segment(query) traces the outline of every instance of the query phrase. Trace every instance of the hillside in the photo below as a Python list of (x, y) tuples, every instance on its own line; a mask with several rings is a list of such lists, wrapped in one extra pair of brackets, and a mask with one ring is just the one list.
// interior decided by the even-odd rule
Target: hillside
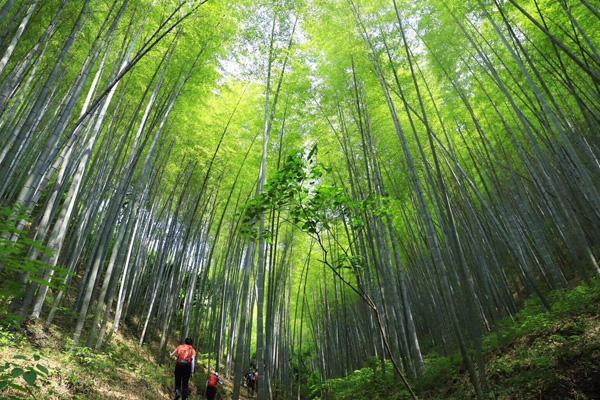
[[(0, 399), (13, 399), (100, 400), (104, 399), (119, 400), (167, 400), (173, 398), (173, 381), (172, 362), (160, 363), (155, 354), (147, 345), (140, 347), (135, 338), (126, 334), (116, 334), (101, 351), (93, 351), (85, 347), (71, 348), (72, 341), (62, 332), (54, 327), (46, 328), (39, 324), (29, 324), (19, 329), (0, 325)], [(202, 397), (206, 378), (206, 367), (200, 364), (191, 380), (192, 399)], [(232, 383), (228, 377), (222, 377), (223, 383), (219, 391), (222, 400), (231, 399)], [(247, 390), (243, 387), (239, 400), (249, 399)], [(34, 379), (29, 371), (35, 371)]]
[[(592, 286), (581, 286), (566, 292), (553, 293), (551, 311), (545, 311), (539, 302), (529, 301), (513, 320), (506, 320), (495, 331), (485, 336), (484, 340), (487, 380), (489, 387), (489, 398), (498, 400), (537, 399), (555, 400), (570, 399), (591, 400), (600, 398), (600, 281), (596, 280)], [(360, 369), (347, 377), (328, 381), (324, 384), (313, 386), (313, 395), (322, 400), (397, 400), (410, 398), (400, 385), (388, 362), (386, 371), (382, 372), (380, 363), (374, 360), (371, 368)], [(456, 400), (477, 398), (458, 357), (446, 357), (430, 354), (425, 357), (426, 368), (422, 378), (414, 382), (422, 399), (449, 399)]]
[[(513, 320), (506, 320), (484, 338), (486, 366), (490, 397), (498, 400), (521, 399), (597, 399), (600, 392), (600, 281), (596, 280), (592, 286), (580, 286), (566, 292), (552, 293), (552, 309), (546, 312), (538, 302), (529, 301)], [(69, 339), (60, 331), (31, 324), (19, 331), (3, 328), (0, 332), (0, 364), (5, 366), (0, 377), (0, 385), (5, 385), (7, 378), (17, 367), (26, 372), (29, 366), (39, 372), (35, 385), (29, 385), (23, 377), (12, 378), (10, 383), (31, 391), (37, 399), (171, 399), (171, 364), (161, 365), (147, 345), (140, 348), (134, 339), (120, 334), (112, 338), (102, 351), (94, 352), (86, 348), (70, 349)], [(380, 362), (372, 359), (372, 367), (355, 371), (349, 376), (312, 385), (310, 398), (326, 400), (382, 400), (409, 399), (407, 393), (401, 388), (389, 362), (384, 371)], [(421, 379), (413, 382), (421, 398), (458, 400), (476, 398), (458, 357), (446, 357), (429, 354), (425, 358), (425, 371)], [(193, 394), (199, 395), (206, 377), (204, 368), (201, 364), (192, 380)], [(223, 400), (231, 398), (232, 382), (226, 377), (220, 391)], [(27, 398), (23, 390), (4, 391), (3, 398)], [(240, 399), (248, 399), (243, 388)]]
[[(95, 352), (87, 348), (78, 348), (71, 350), (71, 342), (64, 333), (54, 328), (45, 329), (40, 325), (35, 324), (18, 331), (13, 331), (3, 328), (0, 332), (0, 364), (4, 365), (0, 380), (0, 384), (7, 382), (7, 375), (14, 375), (21, 367), (24, 371), (33, 366), (38, 373), (34, 388), (22, 377), (10, 380), (10, 384), (16, 384), (25, 389), (3, 392), (3, 396), (18, 395), (24, 398), (31, 398), (25, 394), (31, 389), (38, 399), (140, 399), (170, 399), (170, 393), (167, 389), (171, 382), (171, 371), (165, 366), (159, 365), (153, 353), (146, 347), (140, 348), (133, 339), (122, 335), (114, 336), (103, 351)], [(6, 369), (6, 362), (11, 365)], [(43, 366), (35, 368), (36, 364)]]

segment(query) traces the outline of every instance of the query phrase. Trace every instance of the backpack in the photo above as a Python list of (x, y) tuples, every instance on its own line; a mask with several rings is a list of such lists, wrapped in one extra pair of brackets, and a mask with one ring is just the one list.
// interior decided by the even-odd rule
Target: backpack
[(209, 377), (208, 381), (207, 386), (212, 387), (217, 387), (218, 383), (218, 377), (214, 374), (213, 374)]
[(191, 361), (194, 355), (194, 350), (192, 346), (186, 345), (180, 345), (177, 349), (176, 354), (177, 352), (177, 362), (183, 364), (187, 364), (191, 363)]

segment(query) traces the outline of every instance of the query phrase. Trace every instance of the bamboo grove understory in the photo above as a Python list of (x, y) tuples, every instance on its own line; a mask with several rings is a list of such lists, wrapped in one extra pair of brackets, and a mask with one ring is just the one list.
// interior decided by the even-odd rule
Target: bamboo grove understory
[(164, 357), (173, 341), (192, 335), (209, 365), (234, 378), (233, 398), (238, 400), (242, 376), (254, 362), (260, 375), (259, 399), (307, 398), (307, 383), (347, 375), (370, 359), (389, 360), (413, 397), (411, 385), (422, 374), (424, 353), (459, 354), (479, 398), (487, 392), (481, 337), (501, 320), (514, 315), (526, 298), (535, 297), (548, 307), (547, 293), (600, 276), (600, 23), (600, 4), (587, 0), (422, 0), (249, 1), (117, 0), (5, 0), (0, 3), (0, 187), (3, 260), (0, 266), (1, 305), (25, 319), (68, 327), (73, 345), (99, 349), (119, 331), (130, 333)]

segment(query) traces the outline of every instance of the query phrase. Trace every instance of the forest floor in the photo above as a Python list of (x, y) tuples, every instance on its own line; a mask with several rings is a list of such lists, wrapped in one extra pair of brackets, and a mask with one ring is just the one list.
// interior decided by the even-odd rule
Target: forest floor
[[(0, 324), (0, 399), (23, 399), (98, 400), (102, 399), (153, 400), (164, 400), (173, 399), (172, 384), (172, 363), (160, 364), (155, 354), (149, 350), (149, 345), (139, 347), (136, 338), (130, 335), (119, 334), (112, 337), (101, 351), (95, 352), (82, 346), (72, 349), (70, 336), (52, 326), (48, 329), (39, 324), (29, 324), (19, 330), (8, 329)], [(201, 364), (190, 381), (191, 395), (190, 399), (202, 399), (206, 380), (206, 370)], [(219, 390), (221, 400), (231, 399), (233, 384), (228, 378), (223, 378), (224, 383)], [(28, 371), (35, 371), (36, 379), (29, 384)], [(242, 388), (240, 400), (249, 400), (246, 389)], [(4, 383), (10, 383), (12, 387), (4, 387)]]
[[(592, 400), (600, 399), (600, 280), (597, 279), (593, 284), (550, 294), (551, 310), (546, 310), (534, 299), (529, 300), (513, 320), (502, 321), (493, 332), (483, 338), (489, 399), (502, 400), (542, 399), (547, 400), (583, 399)], [(324, 400), (398, 400), (410, 398), (389, 365), (384, 372), (375, 360), (369, 368), (360, 369), (345, 377), (328, 380), (324, 385), (317, 385), (312, 388), (312, 397)], [(459, 400), (475, 398), (474, 390), (458, 356), (439, 356), (429, 352), (425, 358), (425, 373), (414, 385), (421, 399), (448, 399)]]
[[(170, 399), (168, 387), (171, 383), (170, 369), (160, 365), (146, 346), (140, 348), (132, 337), (115, 335), (101, 352), (94, 352), (85, 347), (71, 348), (71, 339), (55, 328), (45, 329), (40, 324), (31, 324), (19, 331), (10, 331), (0, 327), (0, 366), (9, 364), (8, 373), (18, 376), (12, 383), (19, 386), (10, 391), (0, 391), (0, 398), (4, 399), (14, 395), (18, 398), (54, 399), (84, 399), (88, 400), (105, 399), (157, 400)], [(35, 365), (41, 365), (46, 374), (38, 373), (34, 385), (29, 384), (24, 376), (19, 376), (20, 369), (26, 371)], [(31, 390), (36, 397), (24, 394)]]

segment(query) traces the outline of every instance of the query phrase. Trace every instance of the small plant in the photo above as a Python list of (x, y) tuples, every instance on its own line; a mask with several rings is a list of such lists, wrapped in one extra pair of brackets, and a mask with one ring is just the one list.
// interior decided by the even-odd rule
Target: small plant
[(455, 378), (460, 368), (461, 359), (457, 356), (449, 357), (440, 356), (436, 354), (431, 354), (424, 358), (425, 369), (419, 382), (420, 388), (425, 390), (433, 388), (441, 382), (446, 382)]
[(2, 326), (0, 326), (0, 347), (3, 347), (14, 346), (15, 342), (17, 339), (14, 333), (7, 329)]
[[(5, 399), (18, 400), (34, 397), (35, 390), (39, 388), (39, 383), (46, 383), (49, 372), (47, 368), (39, 362), (41, 358), (38, 354), (34, 354), (31, 359), (23, 355), (18, 355), (14, 356), (14, 362), (6, 362), (0, 366), (0, 393), (11, 393), (1, 398)], [(35, 366), (23, 366), (17, 361), (34, 362)]]
[(71, 354), (74, 359), (80, 364), (89, 368), (93, 370), (103, 370), (106, 368), (112, 368), (112, 363), (109, 355), (102, 353), (98, 353), (87, 347), (76, 347), (71, 350)]
[(93, 385), (90, 381), (86, 379), (82, 379), (81, 374), (77, 372), (69, 372), (65, 377), (66, 384), (70, 391), (76, 395), (84, 395), (87, 397), (75, 397), (78, 398), (87, 398), (88, 395), (93, 392)]

